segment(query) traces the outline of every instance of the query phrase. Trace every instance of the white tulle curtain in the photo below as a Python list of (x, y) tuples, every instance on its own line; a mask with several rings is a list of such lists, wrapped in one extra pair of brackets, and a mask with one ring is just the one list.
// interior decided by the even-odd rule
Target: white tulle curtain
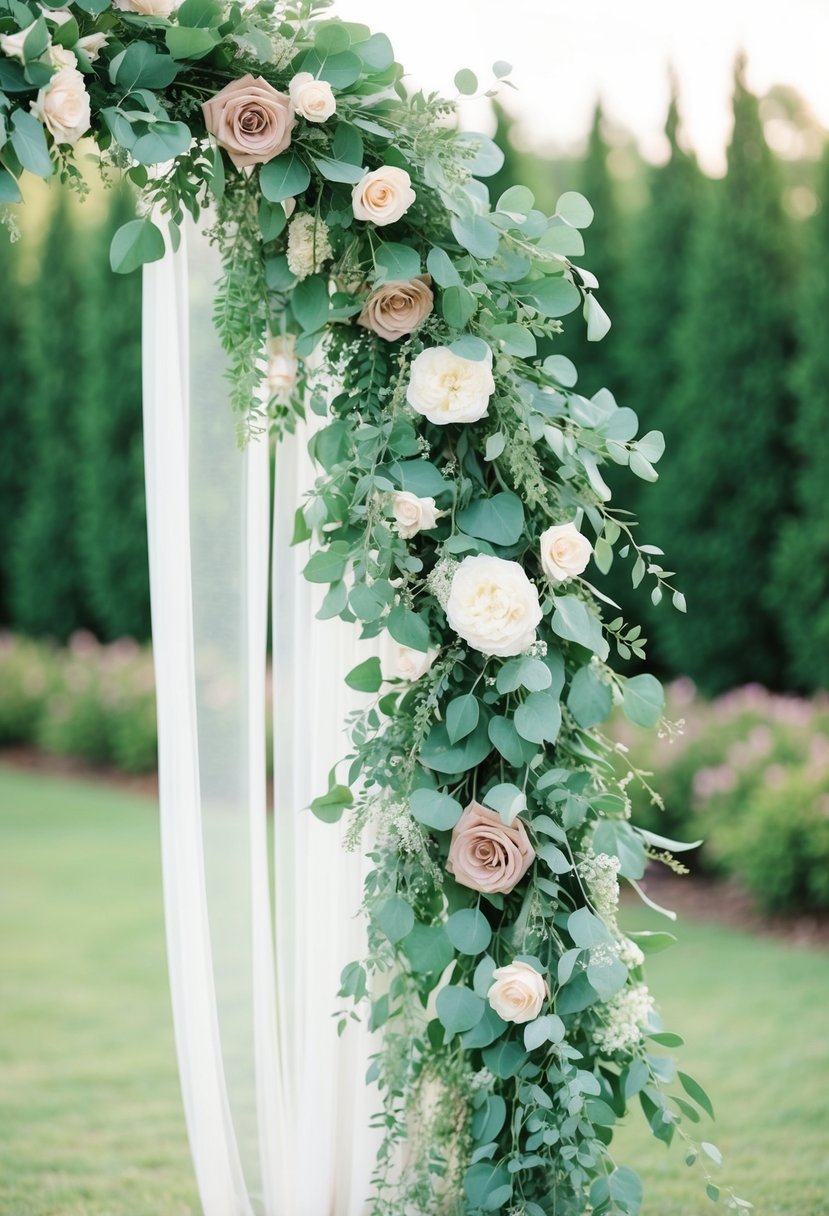
[[(341, 829), (319, 823), (306, 808), (325, 789), (328, 770), (347, 751), (343, 723), (354, 702), (341, 678), (364, 654), (352, 629), (340, 622), (315, 620), (320, 592), (300, 578), (308, 546), (290, 546), (294, 512), (315, 477), (302, 433), (279, 445), (271, 527), (269, 440), (256, 438), (240, 451), (228, 402), (223, 357), (210, 319), (218, 257), (193, 225), (179, 249), (145, 269), (143, 338), (146, 476), (154, 650), (157, 681), (162, 854), (170, 981), (184, 1111), (204, 1216), (363, 1216), (375, 1146), (369, 1123), (374, 1100), (363, 1082), (371, 1046), (367, 1033), (353, 1023), (341, 1039), (336, 1032), (337, 987), (341, 966), (364, 952), (359, 909), (364, 863), (359, 852), (344, 852)], [(265, 758), (266, 649), (269, 555), (273, 580), (274, 736), (274, 865), (269, 867)]]

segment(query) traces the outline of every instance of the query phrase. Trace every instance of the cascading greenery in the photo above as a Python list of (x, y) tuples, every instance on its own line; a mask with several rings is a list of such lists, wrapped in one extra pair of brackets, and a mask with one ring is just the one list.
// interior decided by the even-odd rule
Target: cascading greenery
[[(642, 653), (640, 634), (583, 574), (591, 557), (606, 571), (615, 546), (634, 547), (634, 578), (685, 607), (653, 549), (636, 544), (625, 513), (614, 508), (601, 468), (614, 464), (652, 481), (664, 444), (605, 388), (585, 398), (570, 360), (536, 352), (580, 308), (592, 341), (608, 329), (592, 273), (577, 264), (593, 211), (581, 195), (564, 194), (550, 218), (519, 185), (491, 203), (483, 179), (499, 168), (502, 156), (490, 140), (452, 127), (455, 103), (404, 89), (388, 40), (361, 25), (322, 18), (326, 2), (232, 4), (187, 0), (173, 13), (167, 0), (85, 0), (57, 9), (0, 0), (0, 198), (13, 200), (22, 169), (74, 182), (73, 144), (90, 129), (106, 163), (119, 165), (144, 190), (150, 212), (120, 228), (112, 244), (112, 266), (124, 272), (163, 255), (165, 222), (175, 242), (183, 217), (209, 204), (225, 270), (216, 298), (216, 326), (230, 358), (230, 391), (242, 433), (293, 428), (306, 400), (323, 421), (310, 442), (321, 475), (296, 514), (295, 540), (317, 544), (304, 576), (328, 588), (320, 616), (349, 620), (364, 638), (386, 636), (386, 658), (369, 657), (348, 675), (348, 684), (371, 698), (352, 719), (349, 769), (311, 807), (325, 821), (350, 813), (352, 845), (370, 828), (372, 868), (366, 881), (369, 955), (346, 966), (341, 987), (385, 1034), (369, 1075), (380, 1087), (382, 1140), (373, 1187), (374, 1214), (510, 1212), (538, 1216), (639, 1212), (643, 1184), (612, 1152), (613, 1127), (635, 1101), (660, 1140), (682, 1139), (689, 1164), (702, 1161), (710, 1198), (722, 1193), (711, 1175), (719, 1150), (688, 1132), (711, 1107), (704, 1090), (659, 1050), (682, 1042), (661, 1026), (643, 978), (644, 953), (671, 944), (670, 933), (624, 933), (618, 923), (619, 878), (639, 888), (649, 857), (681, 869), (672, 854), (686, 847), (634, 826), (627, 789), (640, 775), (601, 731), (615, 704), (633, 723), (652, 728), (662, 720), (663, 691), (652, 675), (625, 676), (610, 664)], [(301, 362), (320, 345), (340, 387), (331, 397)], [(478, 91), (475, 75), (465, 69), (455, 78), (460, 95)], [(751, 1206), (724, 1188), (727, 1207)], [(258, 391), (267, 364), (269, 395)]]

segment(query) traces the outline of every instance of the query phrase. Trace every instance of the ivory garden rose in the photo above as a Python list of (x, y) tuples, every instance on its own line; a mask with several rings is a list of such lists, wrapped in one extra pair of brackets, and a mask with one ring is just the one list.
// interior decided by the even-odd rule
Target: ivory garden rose
[(434, 498), (428, 497), (421, 498), (408, 491), (394, 492), (392, 499), (392, 509), (400, 538), (410, 539), (421, 531), (433, 529), (436, 525), (441, 512), (437, 510)]
[(585, 570), (594, 551), (588, 539), (579, 532), (574, 523), (570, 523), (553, 526), (544, 531), (540, 538), (540, 556), (543, 571), (553, 584), (561, 583), (579, 575)]
[(300, 72), (292, 78), (289, 84), (289, 93), (296, 112), (307, 121), (317, 123), (324, 122), (336, 112), (336, 103), (331, 86), (327, 81), (318, 80), (309, 72)]
[(412, 280), (391, 282), (381, 285), (370, 294), (358, 318), (358, 323), (388, 341), (395, 341), (415, 331), (433, 310), (434, 296), (431, 287), (431, 276), (425, 275)]
[(453, 830), (447, 861), (447, 868), (459, 884), (480, 892), (490, 894), (509, 894), (525, 875), (536, 856), (524, 824), (518, 817), (508, 826), (497, 813), (473, 800), (466, 808)]
[(113, 0), (114, 6), (119, 9), (145, 16), (167, 18), (178, 6), (179, 0)]
[(407, 397), (409, 404), (429, 421), (438, 425), (476, 422), (487, 415), (490, 399), (495, 390), (492, 368), (492, 353), (482, 360), (472, 360), (456, 354), (448, 347), (431, 347), (421, 352), (412, 362)]
[(39, 91), (36, 101), (31, 104), (31, 111), (48, 129), (57, 144), (74, 144), (89, 130), (91, 123), (90, 100), (86, 90), (82, 74), (74, 67), (67, 65), (59, 69), (44, 88)]
[(411, 682), (418, 680), (430, 670), (438, 654), (438, 649), (432, 648), (425, 652), (419, 651), (401, 644), (393, 646), (392, 655), (393, 673), (392, 678), (402, 679)]
[(300, 362), (294, 352), (295, 339), (292, 334), (274, 336), (268, 342), (268, 353), (267, 381), (269, 394), (281, 402), (287, 401), (296, 384)]
[(493, 983), (487, 992), (487, 998), (494, 1011), (505, 1021), (521, 1024), (533, 1021), (540, 1013), (545, 1000), (549, 998), (549, 988), (543, 976), (529, 964), (521, 961), (515, 961), (493, 971)]
[(510, 657), (524, 652), (536, 638), (536, 628), (542, 618), (537, 590), (521, 566), (516, 562), (489, 555), (477, 555), (464, 558), (454, 573), (446, 609), (447, 618), (451, 628), (474, 649), (488, 655)]
[(236, 168), (265, 163), (287, 149), (296, 120), (291, 98), (272, 87), (264, 78), (248, 74), (232, 82), (201, 106), (207, 130), (216, 137), (217, 142), (226, 150)]
[(362, 221), (371, 222), (378, 226), (383, 226), (399, 221), (414, 202), (417, 196), (411, 185), (410, 175), (404, 170), (395, 166), (386, 165), (368, 173), (355, 185), (352, 194), (352, 207), (355, 218)]

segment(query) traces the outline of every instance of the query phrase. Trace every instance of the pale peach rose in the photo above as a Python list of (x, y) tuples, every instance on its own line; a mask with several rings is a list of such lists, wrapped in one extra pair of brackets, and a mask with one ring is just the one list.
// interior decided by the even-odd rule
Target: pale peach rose
[(0, 50), (5, 56), (18, 59), (24, 63), (24, 45), (27, 37), (34, 27), (35, 22), (33, 22), (25, 28), (13, 34), (4, 34), (0, 35)]
[(291, 333), (269, 338), (268, 350), (267, 384), (269, 395), (283, 403), (288, 400), (296, 384), (299, 370), (299, 360), (294, 352), (295, 338)]
[(384, 226), (398, 221), (417, 199), (408, 172), (395, 166), (384, 166), (368, 173), (355, 185), (352, 195), (353, 213), (356, 219), (373, 223), (378, 226)]
[(549, 989), (544, 977), (529, 964), (519, 961), (494, 969), (493, 982), (486, 995), (492, 1008), (503, 1020), (519, 1024), (533, 1021), (540, 1013), (545, 1000), (549, 998)]
[(358, 319), (359, 324), (371, 330), (386, 341), (394, 341), (413, 332), (433, 310), (434, 297), (431, 287), (431, 276), (425, 275), (412, 280), (389, 282), (375, 289), (369, 296)]
[(49, 47), (48, 54), (49, 59), (52, 64), (59, 69), (66, 68), (78, 69), (78, 63), (77, 58), (73, 52), (59, 45), (53, 45)]
[(165, 18), (169, 17), (178, 6), (179, 0), (113, 0), (114, 7), (126, 11), (135, 13), (139, 15)]
[(438, 518), (442, 513), (436, 509), (435, 500), (431, 497), (421, 498), (408, 491), (394, 492), (392, 500), (392, 508), (399, 536), (404, 539), (410, 539), (422, 530), (429, 530), (436, 527)]
[(36, 101), (31, 103), (31, 111), (40, 120), (53, 136), (56, 144), (74, 144), (89, 130), (91, 123), (90, 102), (81, 73), (71, 66), (66, 66), (57, 71), (46, 86), (39, 91)]
[(296, 122), (293, 106), (289, 97), (273, 88), (264, 78), (247, 74), (230, 84), (202, 105), (206, 128), (226, 151), (237, 168), (265, 163), (286, 150), (291, 141), (291, 134)]
[(466, 808), (453, 830), (446, 868), (460, 884), (479, 892), (509, 894), (524, 876), (536, 857), (522, 819), (516, 817), (508, 827), (495, 811), (473, 801)]
[(413, 682), (421, 678), (431, 668), (438, 654), (438, 650), (434, 648), (424, 652), (399, 644), (393, 648), (392, 658), (394, 670), (391, 677)]
[(105, 33), (100, 32), (96, 32), (78, 39), (77, 47), (86, 53), (91, 62), (95, 62), (98, 58), (102, 49), (107, 45), (108, 37)]
[(579, 532), (575, 525), (571, 522), (566, 524), (553, 526), (547, 529), (540, 537), (540, 554), (542, 569), (553, 584), (566, 581), (582, 573), (589, 563), (593, 550), (589, 540)]
[(336, 112), (336, 103), (331, 86), (328, 82), (316, 79), (310, 72), (301, 72), (294, 76), (289, 84), (290, 97), (296, 112), (308, 121), (319, 123), (324, 122)]

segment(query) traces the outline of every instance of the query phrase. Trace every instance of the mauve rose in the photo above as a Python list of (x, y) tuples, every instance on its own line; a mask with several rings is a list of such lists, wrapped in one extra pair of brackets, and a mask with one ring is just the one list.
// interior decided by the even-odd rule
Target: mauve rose
[(431, 276), (425, 275), (412, 280), (389, 282), (375, 289), (369, 296), (358, 319), (358, 324), (368, 328), (387, 341), (394, 341), (413, 332), (433, 310), (434, 298), (431, 288)]
[(292, 131), (296, 122), (293, 105), (289, 97), (273, 88), (265, 79), (247, 74), (230, 84), (202, 105), (206, 128), (227, 152), (237, 168), (268, 162), (281, 153), (290, 145)]
[(535, 853), (522, 820), (516, 817), (508, 827), (497, 813), (473, 801), (467, 807), (453, 830), (447, 862), (447, 869), (460, 884), (477, 891), (488, 893), (510, 893), (527, 872), (535, 857)]

